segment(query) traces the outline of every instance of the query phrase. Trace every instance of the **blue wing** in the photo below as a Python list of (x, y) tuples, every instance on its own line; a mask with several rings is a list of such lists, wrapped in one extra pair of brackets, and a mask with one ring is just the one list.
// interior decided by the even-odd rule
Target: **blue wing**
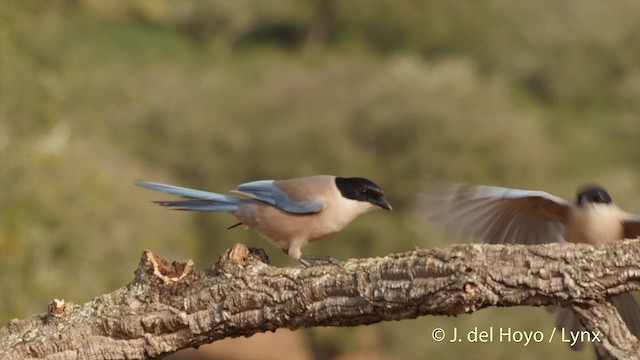
[(307, 214), (320, 212), (324, 207), (323, 202), (316, 200), (297, 201), (290, 198), (285, 191), (275, 185), (273, 180), (260, 180), (239, 185), (233, 192), (243, 194), (253, 198), (273, 205), (287, 212), (297, 214)]

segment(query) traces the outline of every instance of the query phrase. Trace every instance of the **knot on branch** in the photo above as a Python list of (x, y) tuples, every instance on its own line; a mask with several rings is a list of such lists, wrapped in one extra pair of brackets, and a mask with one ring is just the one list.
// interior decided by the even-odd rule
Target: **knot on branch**
[(260, 248), (255, 248), (253, 247), (249, 248), (244, 245), (240, 243), (235, 243), (232, 247), (223, 253), (221, 260), (226, 259), (236, 264), (240, 265), (244, 265), (248, 263), (253, 264), (260, 262), (269, 265), (270, 261), (268, 256), (264, 249)]
[(237, 267), (238, 265), (243, 266), (247, 265), (251, 266), (262, 265), (271, 265), (267, 253), (261, 248), (251, 248), (239, 243), (235, 243), (231, 248), (226, 250), (220, 257), (218, 261), (214, 266), (213, 270), (216, 272), (222, 271), (223, 272), (228, 272)]

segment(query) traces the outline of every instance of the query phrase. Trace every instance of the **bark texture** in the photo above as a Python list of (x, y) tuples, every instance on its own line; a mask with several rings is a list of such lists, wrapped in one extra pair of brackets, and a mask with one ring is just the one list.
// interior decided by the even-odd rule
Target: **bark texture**
[(250, 249), (238, 244), (224, 254), (213, 268), (195, 272), (192, 261), (172, 263), (148, 251), (144, 252), (133, 280), (126, 286), (81, 305), (51, 301), (48, 313), (12, 321), (0, 330), (0, 359), (144, 359), (160, 357), (188, 347), (194, 347), (228, 337), (248, 336), (260, 332), (318, 326), (355, 326), (390, 320), (409, 319), (424, 315), (454, 315), (473, 312), (491, 306), (534, 306), (557, 305), (572, 307), (582, 318), (587, 330), (602, 332), (602, 342), (595, 345), (602, 355), (619, 359), (640, 359), (640, 341), (630, 334), (614, 307), (608, 301), (608, 296), (640, 290), (640, 240), (626, 240), (613, 245), (597, 247), (571, 244), (553, 244), (536, 246), (471, 244), (393, 254), (382, 258), (352, 259), (340, 265), (276, 268), (265, 264), (265, 256), (257, 249)]

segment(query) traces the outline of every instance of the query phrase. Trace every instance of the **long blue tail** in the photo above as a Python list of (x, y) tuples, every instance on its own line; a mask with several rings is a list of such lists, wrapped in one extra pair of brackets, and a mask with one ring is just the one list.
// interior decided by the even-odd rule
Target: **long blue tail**
[(138, 180), (135, 184), (150, 190), (168, 193), (174, 195), (195, 199), (196, 200), (162, 201), (156, 201), (157, 204), (179, 210), (204, 211), (233, 211), (237, 210), (240, 199), (232, 196), (181, 187), (148, 181)]

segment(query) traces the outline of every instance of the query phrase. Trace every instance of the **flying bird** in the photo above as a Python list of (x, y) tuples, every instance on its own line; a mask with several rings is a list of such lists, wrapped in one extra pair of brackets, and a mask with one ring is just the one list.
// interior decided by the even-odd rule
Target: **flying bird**
[(180, 210), (229, 212), (237, 218), (239, 223), (229, 228), (242, 224), (257, 231), (261, 236), (293, 258), (308, 267), (308, 260), (333, 260), (327, 256), (301, 255), (301, 248), (309, 243), (323, 238), (340, 231), (357, 218), (377, 208), (388, 210), (392, 209), (381, 188), (370, 180), (356, 177), (346, 178), (327, 175), (319, 175), (283, 180), (260, 180), (241, 184), (232, 192), (246, 196), (239, 197), (146, 181), (136, 181), (137, 185), (150, 190), (162, 192), (183, 197), (190, 200), (156, 201), (159, 205)]
[[(601, 186), (591, 185), (580, 188), (577, 192), (575, 202), (571, 202), (545, 192), (476, 185), (455, 185), (441, 190), (425, 194), (423, 203), (431, 218), (444, 224), (450, 231), (485, 243), (500, 244), (516, 243), (528, 245), (561, 242), (582, 243), (596, 245), (606, 244), (626, 238), (635, 238), (640, 236), (640, 216), (625, 211), (615, 205), (607, 191)], [(640, 306), (631, 292), (610, 297), (632, 334), (640, 339)], [(574, 312), (569, 309), (561, 309), (557, 317), (558, 326), (573, 331), (584, 330)], [(573, 347), (576, 351), (582, 344)]]

